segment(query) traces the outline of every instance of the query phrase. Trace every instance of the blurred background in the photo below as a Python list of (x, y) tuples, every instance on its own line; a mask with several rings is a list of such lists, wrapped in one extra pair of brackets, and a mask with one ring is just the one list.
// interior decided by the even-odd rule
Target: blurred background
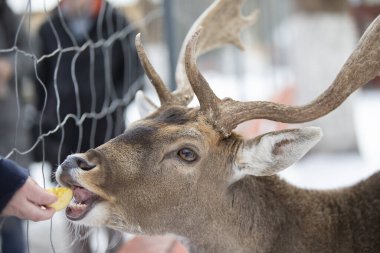
[[(158, 102), (154, 91), (137, 66), (133, 43), (135, 32), (141, 32), (144, 45), (153, 64), (165, 82), (171, 89), (175, 88), (175, 66), (182, 42), (193, 21), (214, 1), (210, 0), (109, 0), (107, 7), (104, 1), (74, 0), (40, 0), (36, 1), (18, 0), (6, 1), (0, 0), (1, 9), (5, 2), (16, 16), (11, 19), (1, 19), (0, 32), (4, 31), (13, 39), (7, 42), (0, 39), (0, 63), (10, 60), (13, 68), (7, 78), (0, 79), (0, 103), (9, 99), (13, 101), (11, 116), (0, 121), (0, 156), (8, 156), (30, 168), (30, 174), (42, 185), (49, 187), (56, 185), (51, 173), (67, 154), (94, 146), (118, 134), (125, 125), (140, 118), (134, 99), (135, 90), (142, 89), (153, 101)], [(330, 85), (370, 22), (380, 14), (380, 0), (247, 0), (242, 11), (245, 15), (256, 9), (261, 10), (257, 23), (242, 33), (245, 51), (229, 46), (202, 56), (198, 61), (198, 66), (219, 98), (228, 97), (243, 101), (256, 100), (268, 100), (286, 104), (304, 104), (312, 100)], [(377, 146), (380, 140), (380, 94), (380, 79), (375, 79), (361, 90), (355, 93), (336, 110), (323, 118), (306, 124), (321, 127), (324, 133), (323, 139), (304, 159), (281, 174), (284, 179), (300, 187), (315, 189), (332, 189), (351, 185), (379, 170), (380, 162)], [(51, 222), (23, 222), (23, 232), (29, 252), (162, 252), (172, 247), (183, 253), (181, 246), (177, 247), (173, 238), (157, 238), (144, 249), (137, 249), (145, 241), (132, 236), (99, 229), (88, 231), (75, 231), (67, 225), (62, 214), (58, 212)], [(255, 120), (240, 125), (236, 130), (247, 139), (269, 131), (300, 126), (283, 124), (262, 120)], [(87, 126), (85, 121), (73, 121), (83, 118), (83, 113), (98, 113)], [(59, 89), (60, 79), (64, 82), (72, 83), (74, 88), (70, 90)], [(76, 136), (70, 136), (70, 122), (78, 132)], [(103, 128), (107, 134), (98, 138), (97, 129)], [(53, 139), (54, 134), (58, 136), (58, 145), (49, 144)], [(68, 137), (75, 140), (74, 149), (69, 147)], [(92, 15), (97, 14), (96, 22), (85, 18)], [(92, 77), (82, 79), (80, 75), (83, 71)], [(106, 92), (105, 98), (97, 98), (97, 93)], [(69, 103), (75, 107), (72, 111), (65, 109)], [(78, 107), (79, 96), (81, 103), (92, 104), (88, 108), (83, 104)], [(124, 67), (119, 72), (115, 71), (121, 62)], [(5, 76), (3, 64), (0, 69), (0, 76)], [(46, 137), (46, 143), (41, 145), (40, 137)], [(98, 90), (97, 85), (102, 85), (107, 88)], [(119, 88), (118, 73), (122, 76)], [(119, 46), (122, 53), (114, 52)], [(1, 131), (9, 127), (12, 131)]]

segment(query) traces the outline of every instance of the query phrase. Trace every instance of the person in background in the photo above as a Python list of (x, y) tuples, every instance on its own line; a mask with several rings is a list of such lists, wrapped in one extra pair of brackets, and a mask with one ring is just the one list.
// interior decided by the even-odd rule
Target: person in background
[[(45, 138), (45, 148), (41, 145), (35, 151), (35, 159), (39, 161), (46, 160), (53, 166), (53, 171), (69, 154), (83, 152), (100, 145), (123, 132), (125, 127), (124, 114), (126, 104), (117, 107), (112, 111), (107, 111), (113, 102), (142, 88), (142, 79), (143, 71), (134, 44), (135, 37), (137, 32), (129, 23), (126, 17), (104, 0), (61, 0), (57, 8), (52, 11), (49, 20), (42, 24), (38, 31), (39, 57), (46, 56), (38, 65), (38, 77), (36, 81), (37, 107), (42, 116), (42, 132), (45, 133), (54, 129), (69, 115), (81, 118), (84, 113), (105, 113), (95, 118), (86, 118), (80, 125), (71, 117), (63, 124), (56, 133), (50, 135)], [(88, 240), (80, 241), (74, 238), (75, 243), (72, 248), (72, 252), (92, 252)], [(40, 136), (38, 120), (35, 125), (34, 138)], [(109, 238), (116, 238), (115, 232), (108, 230)], [(108, 251), (115, 251), (116, 247)]]
[[(97, 118), (86, 118), (82, 124), (77, 124), (73, 118), (69, 118), (59, 131), (45, 138), (45, 157), (43, 157), (42, 144), (35, 151), (35, 159), (41, 161), (45, 158), (54, 168), (72, 153), (83, 152), (100, 145), (124, 131), (124, 110), (126, 105), (118, 106), (113, 112), (107, 112), (107, 108), (117, 99), (121, 99), (128, 93), (142, 85), (140, 81), (143, 73), (134, 44), (134, 40), (137, 33), (129, 24), (125, 17), (115, 9), (108, 2), (101, 0), (62, 0), (56, 9), (52, 11), (50, 20), (42, 24), (38, 32), (39, 56), (49, 55), (61, 47), (60, 52), (47, 57), (38, 64), (38, 79), (35, 84), (37, 97), (37, 108), (42, 115), (42, 132), (45, 133), (56, 128), (68, 115), (73, 115), (79, 118), (86, 113), (105, 113)], [(37, 120), (34, 134), (35, 139), (40, 135), (38, 122)], [(128, 32), (119, 37), (110, 38), (123, 30)], [(98, 46), (93, 44), (103, 40)], [(61, 51), (72, 47), (76, 49)], [(88, 42), (90, 46), (83, 46)]]
[[(27, 50), (28, 46), (28, 39), (23, 29), (18, 30), (20, 24), (20, 20), (9, 7), (5, 0), (0, 0), (0, 51), (0, 70), (0, 156), (7, 156), (13, 148), (24, 151), (30, 147), (28, 131), (25, 124), (26, 119), (24, 111), (26, 99), (25, 88), (28, 71), (32, 68), (31, 59), (22, 54), (15, 51), (5, 50), (10, 49), (16, 46), (20, 49)], [(21, 253), (26, 251), (25, 234), (22, 227), (22, 221), (16, 217), (0, 217), (0, 234), (2, 241), (1, 253)], [(0, 168), (0, 176), (1, 204), (4, 205), (6, 199), (13, 194), (13, 191), (4, 191), (9, 183), (13, 182), (18, 177), (11, 179), (12, 175), (6, 177), (6, 169)], [(15, 197), (16, 202), (10, 201), (11, 205), (6, 208), (2, 211), (8, 214), (16, 210), (11, 209), (14, 203), (24, 203), (21, 198), (26, 195), (25, 190), (30, 189), (31, 181), (26, 179), (26, 171), (24, 175), (26, 183)], [(10, 158), (24, 167), (29, 167), (30, 158), (29, 154), (21, 155), (14, 153)], [(18, 217), (27, 218), (26, 213), (28, 208), (20, 209)], [(20, 184), (14, 185), (15, 188), (21, 185), (25, 181), (19, 181)], [(2, 165), (9, 162), (1, 161)], [(18, 166), (10, 166), (15, 168)]]

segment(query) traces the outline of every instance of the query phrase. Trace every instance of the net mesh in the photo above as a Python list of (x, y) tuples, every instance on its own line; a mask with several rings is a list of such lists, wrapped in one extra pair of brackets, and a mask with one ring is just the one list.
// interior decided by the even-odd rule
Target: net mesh
[[(60, 46), (50, 54), (39, 57), (37, 55), (23, 49), (20, 49), (17, 45), (21, 28), (26, 19), (31, 17), (30, 0), (29, 0), (26, 10), (22, 18), (15, 37), (15, 41), (12, 47), (4, 49), (0, 49), (0, 54), (14, 54), (15, 59), (14, 64), (15, 77), (19, 68), (18, 59), (20, 54), (31, 59), (33, 63), (34, 76), (42, 87), (47, 97), (47, 89), (44, 83), (39, 77), (37, 69), (37, 65), (45, 59), (58, 55), (59, 58), (62, 53), (73, 51), (77, 53), (71, 65), (72, 73), (72, 77), (74, 81), (75, 95), (74, 101), (77, 106), (77, 114), (68, 113), (63, 119), (58, 119), (59, 123), (53, 128), (48, 131), (42, 132), (29, 148), (25, 149), (13, 148), (6, 154), (0, 154), (5, 158), (10, 158), (14, 153), (25, 155), (33, 151), (39, 143), (43, 142), (45, 138), (57, 132), (66, 124), (68, 120), (73, 119), (79, 128), (86, 119), (100, 119), (114, 112), (119, 107), (128, 105), (134, 97), (136, 91), (142, 87), (141, 84), (142, 80), (137, 80), (130, 86), (128, 91), (123, 92), (124, 96), (122, 98), (108, 97), (107, 102), (103, 104), (101, 111), (96, 112), (93, 105), (91, 106), (93, 110), (91, 112), (81, 113), (79, 93), (79, 86), (75, 76), (75, 61), (79, 54), (87, 49), (104, 48), (108, 47), (116, 40), (124, 39), (130, 32), (135, 30), (140, 24), (152, 22), (163, 14), (161, 9), (154, 10), (145, 15), (143, 20), (136, 21), (119, 31), (113, 34), (107, 39), (102, 38), (97, 41), (93, 41), (89, 39), (81, 46), (75, 46), (63, 48)], [(14, 83), (15, 87), (15, 98), (17, 102), (17, 116), (16, 129), (19, 129), (21, 114), (20, 95), (19, 79), (16, 77)], [(107, 80), (106, 85), (111, 85), (109, 63), (105, 67), (104, 73)], [(91, 74), (90, 75), (90, 86), (94, 87), (94, 73), (93, 64), (90, 63)], [(57, 88), (55, 88), (57, 102), (56, 111), (59, 112), (61, 107), (60, 98)], [(57, 33), (49, 17), (49, 12), (45, 10), (46, 17), (56, 35)], [(70, 31), (65, 24), (65, 22), (62, 18), (62, 25), (67, 29), (67, 33), (72, 36)], [(46, 109), (46, 104), (44, 104), (41, 113), (41, 119)], [(58, 63), (54, 68), (55, 74), (59, 67)], [(111, 129), (112, 122), (109, 122), (107, 129)], [(17, 144), (17, 134), (14, 138)], [(111, 133), (107, 133), (108, 140)], [(32, 38), (29, 34), (28, 38)], [(56, 38), (58, 42), (60, 38)], [(108, 56), (105, 60), (109, 60)], [(58, 162), (62, 159), (58, 158)]]

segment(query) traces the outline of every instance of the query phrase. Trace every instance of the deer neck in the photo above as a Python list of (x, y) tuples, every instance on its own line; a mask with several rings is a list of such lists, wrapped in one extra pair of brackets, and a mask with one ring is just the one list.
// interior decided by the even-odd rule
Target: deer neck
[[(372, 201), (368, 196), (380, 194), (380, 172), (370, 178), (354, 186), (337, 190), (320, 191), (300, 189), (275, 176), (267, 177), (246, 177), (230, 187), (230, 195), (234, 216), (230, 221), (232, 227), (238, 228), (234, 235), (241, 238), (240, 244), (246, 249), (251, 249), (251, 252), (354, 252), (355, 247), (359, 248), (361, 243), (371, 245), (380, 239), (378, 235), (362, 238), (361, 242), (354, 243), (346, 238), (363, 237), (366, 232), (366, 228), (371, 227), (373, 223), (377, 224), (380, 219), (380, 203)], [(362, 216), (368, 217), (363, 221)], [(249, 235), (244, 237), (240, 234)]]
[(237, 252), (235, 253), (267, 252), (273, 241), (277, 239), (280, 234), (282, 229), (288, 227), (292, 222), (288, 219), (295, 219), (290, 216), (307, 216), (302, 210), (291, 210), (292, 203), (297, 201), (297, 197), (292, 195), (294, 191), (300, 191), (280, 179), (276, 176), (256, 179), (248, 176), (230, 186), (222, 195), (214, 195), (209, 200), (209, 204), (202, 203), (201, 207), (206, 210), (197, 210), (203, 215), (186, 214), (184, 211), (184, 217), (180, 219), (181, 224), (171, 228), (173, 232), (178, 235), (183, 236), (185, 244), (191, 253), (206, 253), (213, 252), (224, 253)]
[[(348, 217), (347, 213), (342, 213), (349, 201), (353, 201), (350, 194), (340, 191), (333, 192), (329, 191), (313, 191), (296, 188), (276, 176), (266, 177), (252, 177), (248, 176), (230, 186), (221, 203), (217, 208), (213, 202), (213, 215), (206, 217), (196, 217), (197, 229), (189, 227), (183, 231), (178, 231), (178, 235), (184, 235), (190, 242), (189, 246), (190, 252), (204, 253), (215, 252), (225, 253), (230, 252), (242, 253), (249, 252), (261, 253), (268, 252), (307, 252), (316, 247), (327, 247), (319, 249), (334, 248), (338, 239), (334, 233), (341, 224), (351, 223), (351, 220), (344, 220)], [(349, 229), (344, 227), (344, 233), (339, 237), (343, 240), (351, 235)], [(314, 240), (316, 246), (309, 242)], [(339, 249), (335, 252), (345, 252)], [(191, 235), (187, 233), (193, 231)]]

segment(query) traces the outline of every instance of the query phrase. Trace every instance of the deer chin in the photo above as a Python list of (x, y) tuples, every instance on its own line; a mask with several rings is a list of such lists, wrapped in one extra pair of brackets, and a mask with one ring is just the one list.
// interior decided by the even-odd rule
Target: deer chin
[(73, 194), (74, 196), (72, 200), (66, 209), (66, 213), (65, 211), (66, 216), (69, 220), (76, 221), (83, 219), (95, 206), (96, 205), (102, 200), (99, 196), (85, 188), (81, 186), (71, 186), (72, 191), (73, 189)]

